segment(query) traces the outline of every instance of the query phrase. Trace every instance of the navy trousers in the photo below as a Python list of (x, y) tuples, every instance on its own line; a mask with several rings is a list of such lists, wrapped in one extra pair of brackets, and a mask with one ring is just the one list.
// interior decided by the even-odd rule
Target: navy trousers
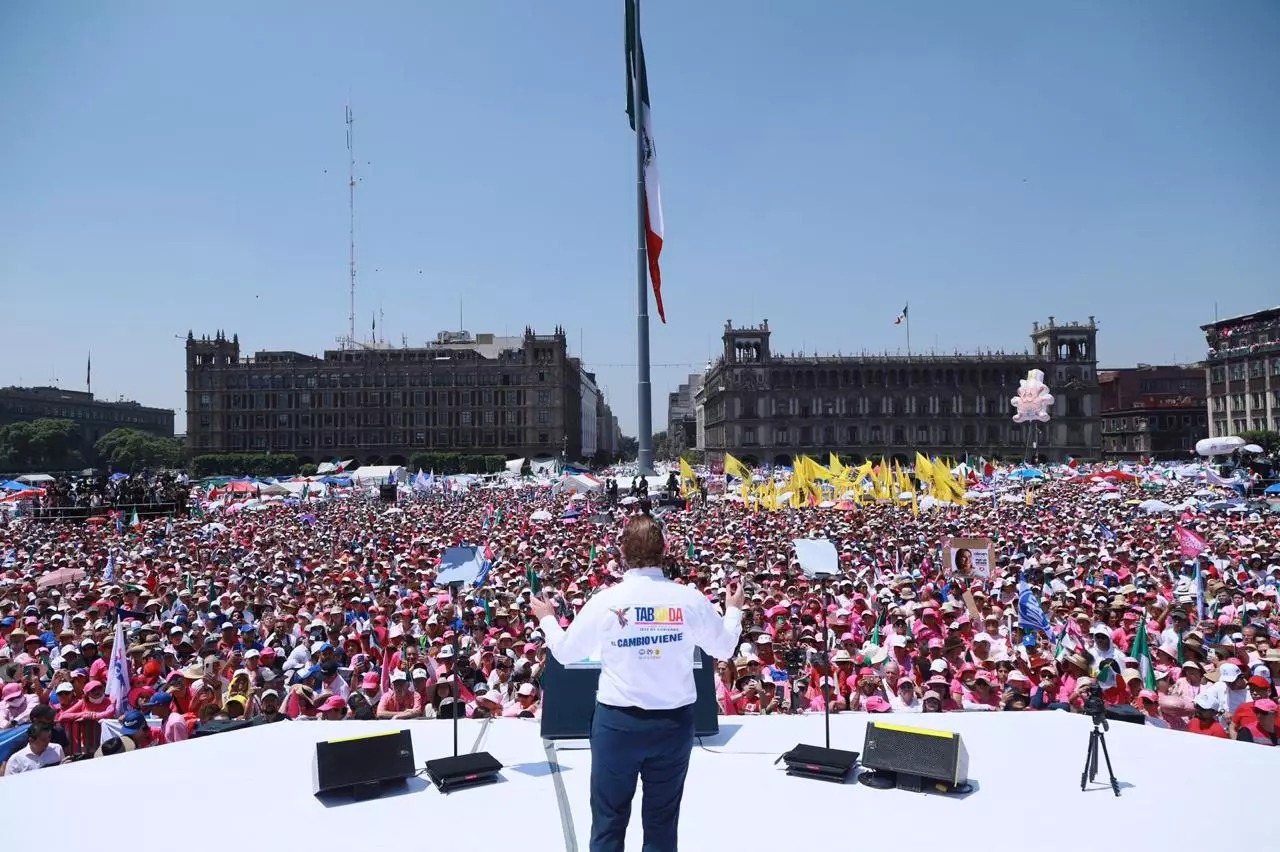
[(597, 704), (592, 724), (590, 798), (592, 821), (590, 852), (622, 852), (638, 778), (643, 781), (641, 812), (644, 839), (642, 852), (675, 852), (677, 848), (677, 827), (685, 780), (694, 739), (694, 705), (661, 712)]

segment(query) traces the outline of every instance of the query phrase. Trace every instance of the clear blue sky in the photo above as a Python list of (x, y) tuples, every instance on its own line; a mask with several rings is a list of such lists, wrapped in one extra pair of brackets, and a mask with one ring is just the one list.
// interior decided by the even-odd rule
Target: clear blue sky
[[(461, 298), (468, 330), (501, 333), (563, 324), (597, 370), (628, 433), (634, 433), (634, 147), (625, 118), (621, 0), (377, 3), (290, 2), (213, 4), (11, 0), (0, 5), (0, 165), (0, 281), (10, 349), (0, 360), (0, 382), (83, 387), (86, 351), (93, 350), (95, 392), (176, 408), (185, 423), (182, 343), (174, 334), (236, 331), (247, 350), (292, 348), (317, 354), (347, 329), (346, 101), (354, 103), (359, 164), (357, 328), (364, 334), (380, 308), (388, 339), (418, 344), (457, 324)], [(653, 325), (654, 363), (692, 365), (654, 368), (655, 425), (665, 422), (665, 393), (718, 350), (723, 321), (771, 320), (776, 351), (894, 351), (906, 343), (892, 320), (909, 298), (913, 348), (1023, 348), (1033, 319), (1098, 317), (1104, 365), (1194, 360), (1203, 354), (1202, 322), (1280, 303), (1280, 6), (1271, 0), (1025, 3), (648, 0), (643, 19), (668, 233), (663, 262), (669, 325)]]

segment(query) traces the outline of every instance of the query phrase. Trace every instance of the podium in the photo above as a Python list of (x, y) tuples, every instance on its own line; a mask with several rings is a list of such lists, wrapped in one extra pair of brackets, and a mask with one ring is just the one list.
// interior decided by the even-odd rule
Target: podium
[[(589, 739), (594, 714), (600, 671), (600, 662), (586, 661), (565, 666), (549, 655), (542, 676), (542, 704), (541, 735), (544, 740)], [(715, 675), (715, 661), (698, 648), (693, 671), (697, 694), (695, 709), (695, 737), (711, 737), (719, 733), (719, 709), (716, 696)]]

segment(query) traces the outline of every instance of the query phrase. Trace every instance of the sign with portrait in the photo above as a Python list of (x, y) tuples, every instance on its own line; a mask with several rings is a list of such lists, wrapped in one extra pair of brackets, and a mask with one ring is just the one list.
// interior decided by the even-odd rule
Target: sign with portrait
[(990, 540), (983, 538), (950, 538), (943, 542), (943, 563), (947, 576), (958, 575), (966, 577), (975, 577), (985, 580), (989, 578), (995, 561), (994, 548)]

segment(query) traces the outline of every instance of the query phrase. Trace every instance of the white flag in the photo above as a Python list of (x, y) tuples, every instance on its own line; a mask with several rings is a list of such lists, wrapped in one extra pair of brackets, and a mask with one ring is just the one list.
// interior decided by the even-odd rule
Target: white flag
[(123, 714), (127, 705), (130, 683), (123, 625), (123, 620), (117, 619), (107, 675), (106, 693), (114, 702), (117, 716)]

